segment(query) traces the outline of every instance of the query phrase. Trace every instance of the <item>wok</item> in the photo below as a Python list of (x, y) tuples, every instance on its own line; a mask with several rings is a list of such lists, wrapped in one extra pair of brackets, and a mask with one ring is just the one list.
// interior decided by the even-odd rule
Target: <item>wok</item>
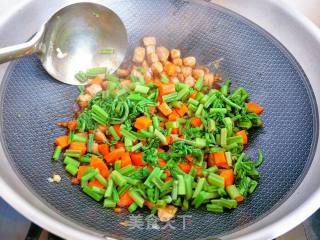
[[(172, 48), (181, 48), (183, 55), (195, 55), (200, 63), (208, 64), (217, 59), (221, 59), (219, 74), (232, 80), (234, 88), (241, 85), (249, 91), (252, 100), (260, 103), (266, 108), (263, 115), (264, 127), (253, 135), (247, 150), (248, 156), (255, 157), (259, 147), (263, 148), (266, 160), (260, 169), (261, 181), (257, 191), (236, 209), (219, 215), (208, 213), (204, 208), (178, 214), (191, 216), (183, 229), (183, 217), (176, 218), (174, 225), (176, 229), (129, 228), (122, 223), (131, 219), (126, 212), (117, 215), (83, 194), (77, 186), (72, 186), (60, 162), (51, 163), (52, 145), (53, 139), (64, 132), (54, 124), (58, 121), (69, 120), (78, 91), (76, 87), (64, 85), (52, 79), (41, 66), (36, 57), (28, 57), (0, 67), (1, 95), (0, 120), (1, 126), (0, 167), (0, 191), (3, 198), (24, 215), (41, 226), (67, 239), (104, 239), (121, 238), (144, 239), (198, 239), (202, 238), (241, 239), (270, 239), (278, 236), (297, 225), (313, 213), (320, 205), (320, 191), (319, 186), (320, 150), (317, 144), (319, 136), (319, 109), (317, 104), (320, 100), (320, 70), (317, 66), (320, 58), (320, 34), (318, 29), (299, 14), (285, 9), (282, 4), (275, 1), (264, 1), (242, 0), (234, 1), (174, 0), (117, 0), (97, 1), (106, 5), (120, 16), (128, 31), (129, 47), (127, 58), (132, 54), (132, 50), (144, 35), (155, 35), (160, 44)], [(51, 14), (64, 5), (76, 1), (41, 1), (29, 0), (16, 11), (3, 16), (0, 22), (1, 47), (28, 39)], [(47, 179), (53, 172), (63, 177), (59, 184), (48, 183)], [(149, 214), (145, 211), (139, 211), (143, 218)]]

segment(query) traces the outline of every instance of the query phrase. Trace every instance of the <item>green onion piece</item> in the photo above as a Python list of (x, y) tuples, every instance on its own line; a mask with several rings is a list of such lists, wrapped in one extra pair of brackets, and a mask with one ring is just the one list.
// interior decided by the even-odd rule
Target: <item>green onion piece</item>
[(186, 195), (186, 187), (183, 175), (179, 175), (177, 176), (178, 182), (178, 195)]
[(229, 92), (229, 87), (230, 89), (231, 82), (230, 80), (226, 80), (226, 81), (222, 87), (220, 88), (220, 92), (225, 96), (227, 96)]
[(212, 173), (210, 173), (208, 177), (208, 180), (209, 184), (219, 187), (224, 187), (224, 178), (216, 174)]
[(76, 175), (78, 171), (78, 167), (73, 164), (67, 164), (65, 168), (67, 172), (68, 172), (72, 175), (74, 176)]
[(198, 79), (194, 86), (194, 87), (197, 91), (201, 91), (203, 86), (204, 80), (205, 79), (201, 78), (199, 79)]
[(109, 54), (107, 55), (112, 54), (114, 53), (114, 48), (104, 48), (97, 51), (98, 54)]
[(112, 136), (115, 141), (119, 141), (120, 139), (120, 138), (117, 133), (113, 126), (110, 126), (108, 130), (108, 131)]
[(225, 152), (225, 156), (227, 161), (228, 166), (231, 167), (232, 167), (232, 157), (231, 152)]
[(83, 136), (77, 135), (79, 134), (74, 134), (72, 137), (71, 143), (72, 142), (87, 142), (87, 138)]
[(134, 91), (139, 93), (146, 94), (147, 94), (150, 89), (149, 87), (144, 86), (140, 85), (136, 85), (135, 90)]
[(193, 193), (192, 189), (193, 177), (191, 175), (187, 174), (185, 174), (184, 177), (185, 186), (186, 190), (186, 194), (185, 199), (189, 200), (190, 199), (192, 198)]
[(157, 129), (155, 129), (154, 134), (161, 142), (162, 144), (167, 145), (168, 144), (165, 136)]
[(83, 83), (87, 81), (88, 79), (88, 77), (85, 72), (81, 71), (79, 71), (79, 72), (75, 74), (75, 78), (81, 83)]
[(92, 190), (93, 189), (87, 186), (84, 186), (83, 188), (83, 192), (84, 192), (92, 198), (97, 201), (100, 201), (102, 199), (103, 195), (97, 193)]
[(91, 78), (95, 77), (100, 74), (106, 74), (106, 68), (104, 67), (96, 67), (94, 68), (88, 69), (86, 72), (86, 74), (87, 78)]
[(130, 165), (126, 166), (118, 170), (118, 172), (124, 176), (128, 176), (136, 171), (136, 168), (134, 166)]
[(195, 190), (193, 193), (192, 198), (196, 198), (202, 190), (204, 186), (205, 180), (206, 182), (205, 178), (200, 178), (197, 183)]
[(206, 205), (207, 211), (208, 211), (216, 213), (223, 213), (223, 207), (219, 205), (215, 204), (208, 204)]
[(136, 192), (132, 187), (128, 192), (130, 196), (137, 205), (142, 208), (144, 203), (144, 200), (138, 192)]
[(210, 201), (214, 204), (220, 205), (222, 207), (230, 209), (238, 207), (237, 206), (237, 201), (233, 199), (226, 199), (223, 198), (219, 199), (215, 199)]
[(162, 96), (163, 101), (167, 103), (173, 102), (177, 100), (178, 95), (179, 94), (175, 92), (167, 95)]
[(64, 164), (68, 165), (71, 164), (75, 166), (75, 167), (79, 167), (80, 163), (76, 160), (68, 156), (67, 155), (64, 159)]
[(230, 185), (226, 187), (226, 190), (229, 195), (231, 198), (236, 200), (238, 197), (242, 197), (242, 196), (239, 191), (235, 185)]
[(138, 203), (137, 205), (134, 201), (128, 208), (128, 211), (131, 213), (135, 212), (137, 210), (138, 206)]
[(110, 178), (109, 177), (108, 184), (104, 197), (106, 198), (110, 198), (112, 195), (112, 190), (114, 186), (114, 183), (112, 179)]
[(171, 196), (173, 201), (177, 200), (178, 196), (178, 182), (179, 181), (175, 180), (173, 182), (172, 192)]
[(62, 148), (59, 146), (58, 145), (55, 149), (55, 150), (52, 157), (53, 160), (58, 160), (62, 151)]
[(112, 200), (108, 199), (105, 199), (103, 205), (103, 207), (108, 208), (115, 208), (116, 206), (116, 202)]
[(121, 169), (121, 162), (122, 164), (121, 160), (117, 160), (116, 162), (115, 160), (114, 169), (118, 171)]
[(116, 170), (113, 170), (110, 175), (110, 176), (114, 182), (115, 183), (119, 186), (121, 187), (126, 184), (127, 184), (127, 180)]
[(92, 148), (94, 141), (94, 134), (92, 133), (90, 133), (88, 137), (88, 150), (86, 151), (91, 152), (92, 152)]
[(227, 145), (227, 130), (226, 128), (222, 128), (221, 131), (220, 144), (223, 148), (224, 147)]

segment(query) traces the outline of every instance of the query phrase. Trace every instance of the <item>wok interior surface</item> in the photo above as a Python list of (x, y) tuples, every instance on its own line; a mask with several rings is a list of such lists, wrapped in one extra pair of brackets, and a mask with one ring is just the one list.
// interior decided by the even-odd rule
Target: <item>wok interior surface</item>
[[(258, 149), (262, 148), (265, 155), (265, 162), (259, 170), (261, 174), (261, 180), (257, 191), (235, 210), (228, 211), (220, 215), (207, 212), (204, 208), (178, 214), (192, 216), (191, 221), (187, 221), (185, 229), (182, 228), (182, 218), (177, 218), (172, 224), (177, 229), (147, 229), (145, 224), (143, 229), (131, 229), (119, 223), (130, 219), (128, 213), (115, 214), (112, 210), (104, 209), (101, 204), (96, 202), (81, 192), (78, 186), (72, 186), (61, 161), (51, 162), (54, 137), (64, 134), (64, 129), (57, 127), (54, 123), (71, 119), (75, 99), (79, 93), (76, 87), (63, 84), (51, 78), (45, 71), (35, 56), (23, 59), (12, 63), (1, 86), (2, 99), (1, 120), (2, 143), (13, 166), (26, 185), (49, 206), (67, 218), (93, 230), (112, 237), (143, 239), (192, 239), (223, 235), (240, 229), (257, 221), (283, 203), (303, 178), (312, 160), (318, 128), (316, 106), (312, 90), (303, 71), (283, 46), (256, 25), (233, 13), (205, 1), (173, 1), (123, 0), (110, 4), (106, 1), (106, 5), (119, 14), (128, 31), (130, 48), (127, 54), (127, 60), (132, 53), (132, 49), (139, 44), (142, 37), (148, 35), (157, 36), (158, 44), (170, 48), (181, 48), (183, 56), (195, 55), (199, 63), (207, 64), (222, 57), (220, 73), (226, 79), (231, 79), (233, 89), (239, 86), (244, 86), (250, 94), (251, 100), (259, 102), (265, 109), (263, 115), (264, 127), (252, 135), (246, 151), (249, 156), (256, 158)], [(49, 183), (47, 179), (54, 173), (61, 175), (63, 180), (58, 184)], [(145, 217), (149, 214), (146, 210), (138, 213)]]

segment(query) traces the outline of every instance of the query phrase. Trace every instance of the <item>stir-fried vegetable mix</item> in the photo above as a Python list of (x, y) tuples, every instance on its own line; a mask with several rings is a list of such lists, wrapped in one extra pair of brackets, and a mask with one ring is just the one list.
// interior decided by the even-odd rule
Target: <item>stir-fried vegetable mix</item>
[(80, 109), (74, 121), (58, 124), (67, 128), (67, 135), (56, 138), (53, 159), (58, 160), (62, 154), (66, 171), (73, 176), (72, 183), (80, 184), (82, 191), (97, 201), (102, 201), (105, 208), (127, 208), (130, 213), (145, 206), (158, 213), (160, 220), (165, 221), (173, 217), (179, 207), (185, 212), (191, 207), (198, 208), (203, 205), (211, 212), (221, 213), (226, 209), (236, 208), (247, 196), (255, 191), (259, 180), (259, 174), (256, 169), (262, 164), (263, 156), (259, 149), (258, 161), (251, 160), (244, 152), (244, 148), (248, 141), (248, 129), (262, 126), (262, 121), (259, 115), (264, 109), (257, 104), (248, 101), (249, 94), (242, 86), (230, 92), (230, 80), (226, 80), (220, 89), (215, 82), (222, 79), (204, 67), (197, 67), (195, 57), (181, 58), (181, 53), (176, 48), (170, 51), (163, 47), (156, 48), (156, 40), (152, 37), (143, 38), (144, 46), (135, 49), (133, 59), (134, 65), (129, 69), (119, 69), (116, 74), (109, 74), (107, 69), (101, 67), (78, 73), (76, 77), (81, 81), (89, 79), (89, 85), (82, 87), (78, 102)]

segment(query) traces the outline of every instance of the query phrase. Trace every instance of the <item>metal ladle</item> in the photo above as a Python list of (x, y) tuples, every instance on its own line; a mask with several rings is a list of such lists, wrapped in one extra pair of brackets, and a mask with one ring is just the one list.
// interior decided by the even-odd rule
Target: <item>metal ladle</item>
[(14, 46), (4, 48), (0, 49), (0, 63), (7, 62), (22, 57), (36, 53), (41, 61), (43, 66), (50, 75), (56, 79), (62, 82), (73, 85), (77, 85), (86, 84), (80, 82), (75, 78), (75, 74), (80, 71), (84, 71), (93, 67), (105, 67), (111, 72), (115, 71), (120, 65), (124, 59), (128, 44), (127, 32), (124, 25), (119, 17), (112, 11), (105, 6), (94, 3), (82, 2), (69, 5), (57, 11), (28, 42)]

